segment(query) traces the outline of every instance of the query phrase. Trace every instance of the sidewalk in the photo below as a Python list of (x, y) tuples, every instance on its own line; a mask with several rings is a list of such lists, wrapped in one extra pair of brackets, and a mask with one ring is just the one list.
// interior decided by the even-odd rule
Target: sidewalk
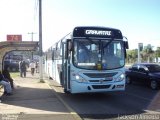
[(18, 118), (13, 120), (24, 120), (22, 119), (28, 120), (71, 120), (75, 119), (74, 115), (72, 114), (56, 96), (56, 94), (54, 90), (50, 88), (48, 84), (46, 83), (40, 83), (39, 76), (40, 75), (36, 73), (33, 77), (30, 73), (27, 73), (27, 77), (25, 78), (18, 77), (14, 79), (14, 81), (16, 85), (15, 89), (13, 91), (13, 95), (9, 96), (2, 96), (2, 101), (0, 104), (0, 120), (7, 119), (3, 117), (16, 117)]

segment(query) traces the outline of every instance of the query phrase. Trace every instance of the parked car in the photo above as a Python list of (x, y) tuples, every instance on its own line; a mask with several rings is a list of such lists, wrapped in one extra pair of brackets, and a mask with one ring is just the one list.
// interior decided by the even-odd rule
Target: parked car
[(126, 69), (126, 83), (129, 84), (130, 84), (135, 81), (135, 82), (139, 82), (149, 85), (153, 90), (154, 88), (154, 90), (159, 88), (160, 86), (160, 65), (153, 63), (138, 63), (136, 64), (135, 64), (131, 67), (128, 69)]

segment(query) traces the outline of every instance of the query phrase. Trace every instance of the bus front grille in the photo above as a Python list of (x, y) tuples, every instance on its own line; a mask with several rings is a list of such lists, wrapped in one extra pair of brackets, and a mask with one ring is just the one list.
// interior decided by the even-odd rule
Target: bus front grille
[(115, 72), (111, 73), (82, 73), (88, 77), (93, 78), (104, 78), (111, 77), (115, 76), (118, 72)]
[(100, 80), (89, 80), (89, 82), (98, 82), (99, 83), (112, 81), (114, 79), (109, 79), (111, 80), (102, 80), (104, 81)]

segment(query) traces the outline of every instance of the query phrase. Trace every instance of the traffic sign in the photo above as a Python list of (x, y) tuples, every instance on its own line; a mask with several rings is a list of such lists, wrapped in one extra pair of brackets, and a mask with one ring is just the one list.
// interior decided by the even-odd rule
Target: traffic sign
[(7, 41), (22, 41), (22, 35), (7, 35)]

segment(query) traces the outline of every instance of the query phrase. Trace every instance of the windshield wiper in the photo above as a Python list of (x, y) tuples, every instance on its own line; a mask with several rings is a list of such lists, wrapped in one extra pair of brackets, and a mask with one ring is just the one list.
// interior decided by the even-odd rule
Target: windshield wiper
[(105, 48), (115, 39), (113, 38), (107, 43), (105, 43), (107, 44), (103, 46), (103, 44), (101, 44), (102, 48), (102, 54), (104, 54), (104, 48)]
[(113, 37), (108, 43), (107, 42), (105, 46), (104, 47), (102, 43), (103, 49), (107, 47), (114, 39)]

